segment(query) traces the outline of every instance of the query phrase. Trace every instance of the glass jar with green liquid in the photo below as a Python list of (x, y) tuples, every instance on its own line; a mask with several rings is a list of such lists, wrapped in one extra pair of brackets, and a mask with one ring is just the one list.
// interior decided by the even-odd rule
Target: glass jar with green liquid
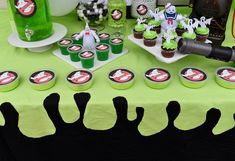
[(126, 1), (124, 0), (109, 0), (108, 6), (109, 14), (108, 21), (108, 25), (111, 27), (117, 28), (122, 27), (125, 25), (126, 21)]
[(53, 28), (51, 16), (49, 10), (48, 1), (46, 0), (8, 0), (8, 2), (12, 12), (13, 18), (15, 22), (16, 28), (20, 39), (24, 41), (37, 41), (45, 39), (49, 37), (53, 34)]

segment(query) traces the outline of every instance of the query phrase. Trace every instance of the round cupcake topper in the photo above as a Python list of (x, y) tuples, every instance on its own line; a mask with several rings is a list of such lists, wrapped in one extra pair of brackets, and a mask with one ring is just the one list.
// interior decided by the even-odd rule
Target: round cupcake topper
[(145, 73), (146, 78), (147, 78), (152, 81), (157, 82), (163, 82), (168, 81), (171, 77), (170, 73), (164, 69), (157, 68), (153, 68), (149, 70)]
[(142, 16), (147, 14), (148, 10), (148, 7), (146, 5), (142, 4), (140, 4), (137, 8), (136, 10), (138, 14)]
[(112, 15), (111, 15), (114, 20), (120, 20), (121, 19), (123, 15), (121, 14), (123, 14), (122, 11), (117, 9), (118, 10), (113, 10)]
[(9, 84), (16, 80), (18, 76), (17, 73), (16, 73), (12, 71), (3, 71), (5, 72), (1, 72), (0, 75), (0, 85), (4, 85)]
[(63, 39), (59, 41), (59, 44), (64, 45), (68, 45), (72, 43), (72, 41), (68, 39)]
[(88, 82), (92, 79), (92, 74), (90, 72), (83, 70), (77, 70), (79, 71), (75, 71), (69, 74), (67, 78), (67, 79), (70, 83), (77, 84), (84, 84)]
[(229, 68), (222, 68), (217, 71), (217, 75), (224, 80), (230, 82), (235, 82), (235, 69)]
[(81, 50), (82, 47), (79, 45), (73, 45), (68, 48), (70, 51), (77, 51)]
[(109, 77), (109, 79), (115, 82), (120, 83), (125, 83), (130, 81), (134, 79), (134, 73), (126, 69), (115, 69), (117, 70), (112, 70), (114, 71), (110, 72)]
[(29, 79), (31, 83), (39, 84), (43, 84), (49, 82), (53, 79), (55, 75), (52, 71), (46, 70), (41, 70), (43, 71), (39, 71), (32, 74)]
[(109, 34), (105, 33), (101, 33), (100, 35), (99, 33), (99, 38), (104, 39), (109, 38), (111, 36)]
[(199, 82), (199, 81), (203, 81), (207, 79), (207, 75), (202, 71), (198, 69), (194, 68), (186, 68), (181, 71), (181, 75), (186, 79), (190, 81)]
[(89, 58), (94, 56), (94, 53), (90, 51), (86, 51), (82, 53), (81, 52), (81, 57), (85, 58)]
[(96, 49), (101, 51), (106, 50), (110, 47), (109, 46), (105, 44), (101, 44), (97, 46)]
[(110, 41), (114, 44), (120, 44), (124, 41), (123, 40), (119, 38), (115, 38)]

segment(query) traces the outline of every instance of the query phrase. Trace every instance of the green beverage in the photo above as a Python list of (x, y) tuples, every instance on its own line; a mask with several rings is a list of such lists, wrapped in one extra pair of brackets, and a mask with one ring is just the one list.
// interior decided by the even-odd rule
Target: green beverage
[(38, 41), (47, 38), (53, 34), (52, 26), (52, 22), (49, 10), (48, 1), (46, 0), (8, 0), (16, 26), (17, 31), (20, 39), (24, 41)]
[(108, 6), (109, 10), (108, 24), (111, 28), (112, 27), (116, 28), (123, 27), (126, 21), (126, 1), (124, 0), (109, 0)]

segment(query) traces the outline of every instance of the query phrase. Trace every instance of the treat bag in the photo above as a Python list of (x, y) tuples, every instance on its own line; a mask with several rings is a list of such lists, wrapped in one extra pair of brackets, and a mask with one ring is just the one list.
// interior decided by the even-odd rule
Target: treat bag
[(14, 21), (15, 21), (16, 29), (18, 33), (20, 39), (24, 41), (37, 41), (45, 39), (52, 35), (53, 31), (52, 26), (52, 22), (49, 10), (48, 1), (46, 0), (8, 0), (9, 6), (11, 10)]

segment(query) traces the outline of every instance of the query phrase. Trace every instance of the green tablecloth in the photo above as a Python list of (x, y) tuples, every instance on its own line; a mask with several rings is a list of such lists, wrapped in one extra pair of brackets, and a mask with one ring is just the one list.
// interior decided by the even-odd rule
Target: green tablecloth
[[(115, 124), (116, 116), (114, 109), (112, 99), (118, 96), (123, 96), (128, 99), (129, 109), (128, 117), (131, 121), (136, 117), (135, 107), (144, 107), (145, 111), (144, 117), (139, 127), (141, 134), (147, 136), (157, 133), (164, 129), (167, 125), (168, 120), (166, 110), (167, 105), (171, 101), (178, 101), (181, 106), (181, 111), (179, 116), (174, 123), (176, 127), (183, 130), (188, 130), (199, 126), (205, 121), (206, 113), (209, 109), (214, 107), (219, 109), (222, 114), (218, 123), (213, 130), (214, 134), (219, 134), (234, 127), (234, 122), (233, 115), (235, 112), (235, 90), (225, 89), (216, 84), (214, 73), (217, 67), (226, 66), (233, 66), (233, 63), (225, 63), (212, 60), (208, 60), (198, 56), (190, 56), (172, 64), (165, 64), (158, 61), (150, 54), (144, 50), (130, 42), (126, 37), (125, 45), (129, 50), (129, 54), (126, 55), (98, 70), (94, 74), (95, 82), (92, 88), (88, 91), (91, 95), (91, 100), (89, 101), (85, 115), (84, 124), (89, 128), (100, 130), (109, 129)], [(14, 106), (19, 113), (19, 127), (23, 134), (32, 137), (39, 137), (55, 133), (55, 128), (46, 113), (43, 107), (43, 102), (46, 97), (52, 93), (58, 93), (60, 96), (59, 110), (65, 122), (69, 123), (73, 122), (79, 118), (79, 112), (73, 99), (75, 92), (66, 87), (65, 80), (66, 75), (74, 69), (74, 68), (56, 57), (51, 53), (58, 47), (54, 46), (51, 50), (41, 54), (28, 52), (26, 49), (15, 48), (8, 44), (7, 39), (12, 32), (7, 10), (0, 10), (0, 44), (1, 48), (0, 57), (0, 71), (12, 69), (18, 72), (21, 77), (21, 83), (19, 87), (13, 91), (5, 93), (0, 93), (0, 103), (9, 102)], [(108, 83), (106, 78), (108, 71), (116, 67), (124, 66), (133, 70), (137, 76), (135, 85), (130, 90), (116, 90), (111, 88)], [(207, 85), (200, 89), (190, 89), (183, 86), (180, 82), (177, 74), (184, 66), (195, 66), (203, 69), (209, 74), (209, 81)], [(168, 88), (160, 90), (151, 89), (145, 86), (142, 76), (145, 70), (156, 65), (167, 69), (173, 74), (173, 80)], [(41, 92), (33, 90), (28, 84), (27, 78), (32, 72), (43, 68), (48, 68), (53, 70), (58, 76), (58, 80), (56, 86), (49, 90)], [(74, 13), (67, 16), (54, 18), (54, 22), (60, 23), (64, 25), (68, 28), (68, 35), (81, 30), (83, 27), (83, 22), (78, 22), (76, 14)], [(227, 35), (225, 45), (232, 46), (235, 42), (231, 35), (232, 12), (234, 9), (235, 1), (230, 14), (227, 30)], [(133, 28), (135, 22), (132, 20), (128, 20), (127, 29), (127, 35), (132, 33), (129, 27)], [(179, 11), (189, 13), (191, 9), (180, 8)], [(4, 125), (4, 120), (1, 114), (0, 119), (0, 123)]]

